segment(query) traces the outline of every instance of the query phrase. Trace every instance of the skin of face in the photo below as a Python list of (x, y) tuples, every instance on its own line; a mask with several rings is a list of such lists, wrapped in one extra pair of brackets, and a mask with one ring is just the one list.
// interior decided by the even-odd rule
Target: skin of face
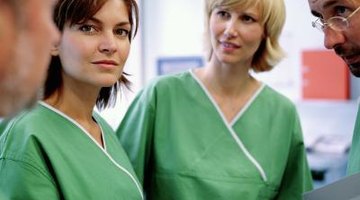
[(92, 18), (81, 24), (75, 24), (71, 26), (66, 22), (64, 28), (58, 47), (54, 50), (52, 54), (59, 57), (62, 63), (64, 84), (81, 85), (82, 88), (94, 88), (98, 91), (103, 87), (109, 87), (116, 83), (121, 76), (123, 68), (128, 56), (130, 49), (130, 42), (128, 38), (131, 27), (129, 20), (129, 15), (126, 6), (122, 0), (108, 0), (103, 6)]
[(0, 116), (3, 117), (15, 114), (23, 108), (30, 107), (36, 99), (37, 94), (39, 89), (42, 85), (45, 78), (46, 72), (50, 59), (50, 51), (54, 43), (58, 41), (59, 37), (59, 33), (55, 25), (52, 20), (53, 7), (56, 2), (53, 0), (24, 0), (20, 5), (18, 13), (8, 6), (0, 5), (0, 42), (2, 46), (0, 53)]
[(214, 55), (219, 62), (230, 64), (240, 64), (250, 66), (253, 57), (264, 37), (264, 27), (260, 24), (259, 19), (258, 9), (254, 7), (251, 7), (245, 10), (240, 7), (230, 8), (232, 9), (219, 7), (213, 10), (210, 17), (210, 33), (211, 43), (214, 50)]
[[(336, 31), (326, 26), (324, 30), (324, 46), (328, 49), (333, 49), (337, 55), (341, 57), (347, 64), (352, 74), (360, 78), (360, 11), (357, 11), (353, 16), (348, 19), (349, 23), (349, 27), (345, 30), (341, 31)], [(336, 16), (347, 17), (360, 6), (360, 0), (308, 0), (311, 11), (313, 15), (322, 19), (326, 21), (330, 18)]]

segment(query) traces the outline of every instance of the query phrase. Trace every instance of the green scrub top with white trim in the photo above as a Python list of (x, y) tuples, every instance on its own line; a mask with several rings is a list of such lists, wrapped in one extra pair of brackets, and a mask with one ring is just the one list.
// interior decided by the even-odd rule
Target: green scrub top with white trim
[(6, 199), (52, 199), (77, 200), (81, 199), (92, 200), (106, 199), (123, 200), (138, 200), (143, 199), (141, 185), (137, 179), (129, 160), (111, 128), (98, 114), (94, 113), (93, 118), (101, 128), (104, 145), (104, 149), (76, 122), (61, 112), (41, 101), (33, 110), (21, 114), (8, 122), (6, 127), (0, 138), (0, 187)]
[(263, 84), (235, 118), (232, 122), (228, 123), (215, 102), (201, 82), (200, 82), (191, 70), (180, 74), (160, 77), (153, 81), (140, 92), (130, 106), (116, 133), (129, 157), (139, 178), (143, 185), (148, 200), (166, 200), (170, 199), (179, 200), (202, 199), (210, 200), (229, 199), (244, 199), (248, 200), (263, 199), (276, 199), (293, 200), (302, 199), (302, 193), (312, 189), (312, 180), (306, 156), (300, 122), (295, 106), (291, 101), (268, 86)]

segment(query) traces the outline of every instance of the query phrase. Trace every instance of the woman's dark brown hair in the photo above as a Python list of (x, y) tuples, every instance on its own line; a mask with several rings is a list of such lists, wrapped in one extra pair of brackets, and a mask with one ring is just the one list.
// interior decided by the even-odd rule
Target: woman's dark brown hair
[[(59, 0), (55, 7), (54, 14), (54, 20), (57, 26), (62, 33), (65, 23), (69, 22), (70, 26), (79, 23), (85, 22), (96, 14), (106, 2), (108, 0)], [(44, 88), (44, 99), (48, 98), (57, 91), (61, 93), (63, 84), (62, 75), (62, 67), (61, 62), (58, 56), (52, 56)], [(101, 89), (96, 102), (97, 109), (102, 109), (115, 104), (118, 90), (119, 91), (121, 84), (123, 84), (127, 87), (129, 87), (130, 83), (128, 79), (125, 77), (126, 73), (123, 72), (119, 79), (113, 86), (109, 87), (104, 87)], [(131, 34), (129, 34), (129, 41), (131, 42), (132, 38), (136, 35), (138, 28), (139, 19), (139, 15), (138, 6), (135, 0), (118, 0), (124, 2), (127, 8), (129, 15), (129, 20), (131, 27)]]

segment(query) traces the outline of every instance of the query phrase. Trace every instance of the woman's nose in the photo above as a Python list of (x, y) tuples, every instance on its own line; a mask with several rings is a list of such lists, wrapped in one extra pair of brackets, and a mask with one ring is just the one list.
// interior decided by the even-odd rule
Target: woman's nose
[(101, 41), (99, 45), (99, 51), (108, 54), (112, 54), (116, 52), (117, 48), (116, 43), (116, 39), (114, 35), (112, 34), (104, 34)]
[(231, 21), (230, 20), (227, 24), (226, 28), (224, 32), (224, 35), (228, 38), (232, 38), (237, 36), (238, 34), (235, 22)]

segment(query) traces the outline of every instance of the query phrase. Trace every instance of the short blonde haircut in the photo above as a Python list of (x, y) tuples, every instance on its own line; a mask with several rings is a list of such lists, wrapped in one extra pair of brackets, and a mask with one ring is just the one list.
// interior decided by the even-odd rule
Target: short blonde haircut
[(220, 6), (231, 8), (237, 6), (241, 6), (245, 9), (254, 6), (258, 6), (260, 13), (260, 21), (264, 28), (264, 33), (265, 37), (261, 43), (253, 58), (252, 64), (252, 68), (255, 72), (259, 72), (270, 71), (275, 65), (279, 63), (284, 56), (283, 49), (280, 47), (279, 40), (285, 21), (286, 13), (284, 0), (205, 0), (205, 32), (204, 43), (205, 53), (208, 60), (209, 61), (213, 53), (213, 51), (210, 40), (209, 25), (210, 18), (212, 11), (216, 8)]

